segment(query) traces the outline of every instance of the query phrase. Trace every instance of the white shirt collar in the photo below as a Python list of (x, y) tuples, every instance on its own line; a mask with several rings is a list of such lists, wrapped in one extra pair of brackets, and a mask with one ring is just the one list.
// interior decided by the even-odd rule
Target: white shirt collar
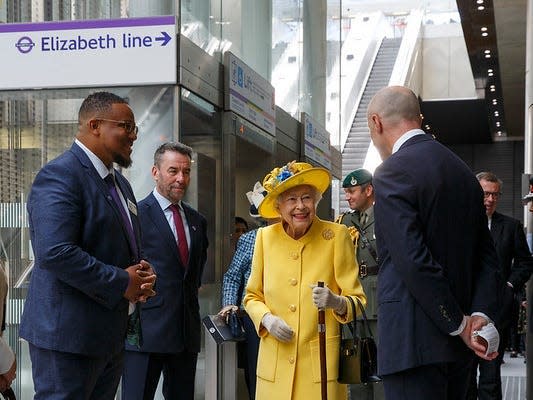
[[(169, 200), (160, 194), (157, 190), (157, 188), (153, 188), (153, 194), (160, 206), (163, 211), (164, 211), (173, 203)], [(182, 204), (181, 206), (181, 201), (177, 203), (180, 208), (183, 209)]]
[(425, 134), (424, 130), (418, 129), (413, 129), (404, 133), (394, 144), (392, 150), (392, 154), (393, 154), (398, 151), (403, 144), (411, 138), (415, 136)]
[(75, 138), (75, 142), (82, 150), (88, 157), (94, 167), (102, 179), (103, 179), (110, 173), (114, 175), (114, 171), (113, 168), (109, 169), (104, 164), (101, 159), (85, 146), (82, 142)]

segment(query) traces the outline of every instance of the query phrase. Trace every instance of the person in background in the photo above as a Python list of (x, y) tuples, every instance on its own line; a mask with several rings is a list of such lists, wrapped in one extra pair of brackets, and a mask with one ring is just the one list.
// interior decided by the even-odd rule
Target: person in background
[[(420, 129), (422, 120), (418, 98), (410, 89), (400, 86), (391, 86), (379, 90), (368, 105), (367, 115), (370, 137), (384, 162), (374, 171), (373, 182), (376, 195), (374, 210), (378, 254), (380, 262), (378, 278), (378, 319), (380, 326), (378, 334), (378, 373), (382, 377), (386, 400), (456, 400), (465, 398), (468, 386), (474, 354), (489, 361), (497, 356), (497, 352), (487, 353), (487, 345), (478, 340), (475, 332), (488, 325), (497, 314), (499, 306), (497, 291), (500, 282), (495, 249), (487, 227), (481, 187), (468, 167), (454, 154)], [(489, 326), (497, 339), (497, 331)]]
[[(527, 244), (523, 226), (521, 222), (496, 211), (502, 193), (503, 183), (493, 172), (482, 171), (476, 175), (484, 195), (484, 202), (489, 229), (496, 248), (498, 267), (504, 283), (501, 288), (501, 301), (499, 314), (495, 317), (495, 323), (501, 333), (501, 338), (498, 357), (494, 361), (478, 360), (474, 362), (469, 391), (467, 399), (472, 400), (502, 400), (501, 366), (508, 341), (517, 328), (521, 289), (528, 280), (533, 268), (533, 260)], [(479, 365), (479, 377), (476, 382), (478, 363)]]
[(3, 336), (3, 334), (5, 327), (5, 315), (8, 285), (7, 278), (1, 262), (0, 263), (0, 322), (1, 326), (0, 333), (0, 393), (1, 393), (8, 389), (11, 385), (16, 376), (16, 360), (15, 355)]
[[(228, 319), (229, 313), (238, 311), (242, 302), (243, 292), (250, 276), (254, 245), (258, 229), (254, 229), (243, 234), (238, 241), (236, 251), (226, 273), (223, 278), (222, 299), (222, 308), (218, 314)], [(239, 350), (244, 353), (238, 360), (242, 359), (244, 364), (244, 373), (250, 399), (255, 399), (256, 381), (256, 369), (259, 344), (259, 338), (255, 329), (253, 323), (247, 313), (243, 309), (239, 311), (242, 318), (245, 331), (245, 342), (238, 342)], [(267, 193), (258, 181), (254, 186), (253, 190), (247, 193), (247, 197), (251, 204), (250, 209), (250, 216), (257, 220), (261, 219), (257, 209)], [(270, 222), (277, 221), (277, 219), (268, 221)]]
[[(368, 170), (361, 168), (347, 174), (342, 183), (350, 211), (339, 216), (336, 221), (347, 226), (352, 237), (356, 250), (355, 254), (359, 265), (359, 277), (367, 298), (366, 312), (371, 330), (374, 336), (377, 332), (377, 277), (379, 268), (374, 230), (374, 188), (372, 184), (372, 175)], [(349, 385), (350, 399), (365, 400), (373, 400), (376, 383), (371, 384)]]
[(244, 218), (240, 217), (235, 217), (235, 231), (234, 231), (232, 236), (231, 237), (233, 241), (235, 244), (235, 249), (237, 246), (237, 241), (238, 243), (240, 237), (245, 234), (248, 230), (249, 229), (248, 224)]
[(133, 304), (154, 295), (153, 286), (156, 278), (150, 264), (140, 257), (140, 228), (136, 201), (130, 184), (120, 172), (112, 166), (114, 162), (124, 169), (131, 165), (132, 147), (138, 133), (133, 112), (125, 99), (108, 92), (97, 92), (90, 95), (82, 102), (78, 116), (78, 132), (71, 148), (44, 166), (35, 178), (30, 191), (27, 204), (30, 237), (35, 259), (20, 328), (20, 337), (28, 341), (36, 400), (57, 398), (114, 400), (124, 363), (124, 341), (127, 335), (131, 341), (139, 342), (138, 309)]
[[(261, 339), (258, 358), (256, 400), (275, 399), (283, 400), (296, 399), (317, 400), (321, 398), (321, 385), (318, 330), (318, 309), (324, 309), (327, 359), (327, 389), (330, 400), (347, 399), (346, 385), (337, 383), (340, 339), (340, 323), (345, 323), (355, 318), (345, 296), (351, 296), (355, 303), (359, 300), (364, 307), (366, 299), (358, 278), (358, 268), (354, 255), (354, 249), (346, 226), (321, 220), (316, 215), (317, 204), (330, 184), (331, 178), (328, 171), (302, 162), (291, 162), (286, 165), (272, 170), (262, 181), (267, 194), (259, 207), (259, 214), (264, 218), (282, 218), (280, 222), (258, 230), (254, 250), (251, 274), (247, 284), (244, 305)], [(324, 287), (316, 286), (319, 281), (324, 282)]]
[(142, 318), (143, 344), (139, 347), (127, 346), (126, 361), (123, 378), (122, 396), (124, 400), (153, 399), (162, 371), (163, 375), (163, 394), (166, 400), (193, 400), (197, 358), (200, 350), (201, 332), (198, 293), (207, 256), (208, 245), (206, 219), (183, 200), (190, 183), (191, 176), (192, 148), (178, 142), (167, 142), (158, 147), (154, 154), (154, 164), (151, 171), (155, 184), (154, 190), (145, 198), (139, 202), (139, 218), (143, 228), (142, 243), (144, 253), (158, 274), (157, 295), (142, 306)]

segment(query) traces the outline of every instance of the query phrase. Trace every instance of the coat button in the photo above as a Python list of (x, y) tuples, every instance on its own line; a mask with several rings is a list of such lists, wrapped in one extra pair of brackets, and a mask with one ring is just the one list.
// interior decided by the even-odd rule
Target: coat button
[(294, 364), (295, 360), (295, 358), (291, 356), (292, 357), (289, 357), (288, 361), (290, 362), (288, 363)]
[(295, 286), (297, 285), (297, 279), (293, 278), (291, 278), (290, 281), (290, 285)]
[(292, 303), (289, 307), (289, 309), (291, 312), (295, 312), (296, 310), (296, 306), (293, 304)]
[(291, 252), (290, 254), (290, 258), (294, 260), (297, 260), (299, 258), (299, 254), (295, 252)]

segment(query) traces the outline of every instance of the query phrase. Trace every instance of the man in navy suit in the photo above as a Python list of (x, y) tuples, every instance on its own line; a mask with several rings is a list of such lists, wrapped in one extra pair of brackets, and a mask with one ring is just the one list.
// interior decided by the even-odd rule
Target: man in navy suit
[(503, 281), (501, 288), (501, 295), (502, 301), (499, 313), (495, 320), (496, 325), (502, 333), (498, 358), (489, 362), (479, 359), (479, 378), (477, 383), (476, 381), (478, 363), (474, 362), (468, 398), (470, 400), (502, 400), (501, 373), (500, 368), (503, 360), (504, 352), (510, 338), (510, 345), (516, 356), (516, 350), (513, 346), (518, 344), (514, 336), (518, 327), (518, 315), (521, 299), (521, 292), (533, 269), (533, 259), (528, 247), (522, 223), (517, 220), (496, 211), (501, 194), (503, 183), (494, 173), (485, 171), (477, 174), (476, 176), (483, 190), (488, 225), (496, 248), (498, 263)]
[[(123, 167), (131, 165), (132, 146), (137, 137), (137, 129), (132, 111), (124, 99), (111, 93), (99, 92), (86, 97), (79, 110), (79, 127), (75, 142), (70, 149), (44, 166), (36, 176), (28, 198), (29, 227), (35, 260), (20, 329), (20, 336), (29, 342), (29, 346), (36, 399), (114, 399), (124, 362), (124, 340), (127, 332), (129, 303), (144, 301), (155, 293), (152, 289), (155, 279), (151, 266), (140, 257), (139, 223), (135, 198), (128, 182), (113, 166), (114, 162)], [(110, 186), (103, 179), (110, 179), (122, 210), (112, 196)]]
[(200, 350), (201, 331), (198, 296), (203, 269), (206, 261), (208, 244), (205, 218), (182, 200), (190, 183), (192, 148), (178, 142), (162, 144), (155, 152), (152, 173), (156, 186), (152, 193), (139, 202), (139, 215), (143, 231), (142, 237), (143, 251), (158, 275), (157, 296), (149, 300), (142, 306), (141, 321), (144, 342), (140, 349), (127, 345), (122, 398), (126, 400), (153, 399), (162, 371), (164, 376), (163, 393), (166, 400), (194, 399), (194, 386), (197, 357)]
[(420, 129), (422, 120), (417, 96), (406, 87), (393, 86), (379, 90), (369, 105), (367, 115), (371, 138), (383, 161), (374, 173), (375, 201), (375, 229), (380, 267), (378, 277), (378, 312), (379, 328), (378, 369), (383, 378), (386, 400), (428, 399), (439, 400), (457, 400), (465, 398), (474, 353), (485, 359), (493, 359), (498, 353), (485, 354), (486, 346), (473, 335), (496, 316), (498, 275), (495, 250), (487, 227), (482, 191), (475, 177), (466, 165), (450, 151)]

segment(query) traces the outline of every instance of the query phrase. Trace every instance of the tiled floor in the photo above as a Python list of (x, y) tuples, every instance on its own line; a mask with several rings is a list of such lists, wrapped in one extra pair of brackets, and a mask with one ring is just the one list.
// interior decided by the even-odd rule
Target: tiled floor
[(507, 352), (504, 357), (505, 363), (501, 366), (502, 384), (502, 390), (503, 400), (526, 400), (526, 365), (523, 357), (514, 358), (510, 358)]

